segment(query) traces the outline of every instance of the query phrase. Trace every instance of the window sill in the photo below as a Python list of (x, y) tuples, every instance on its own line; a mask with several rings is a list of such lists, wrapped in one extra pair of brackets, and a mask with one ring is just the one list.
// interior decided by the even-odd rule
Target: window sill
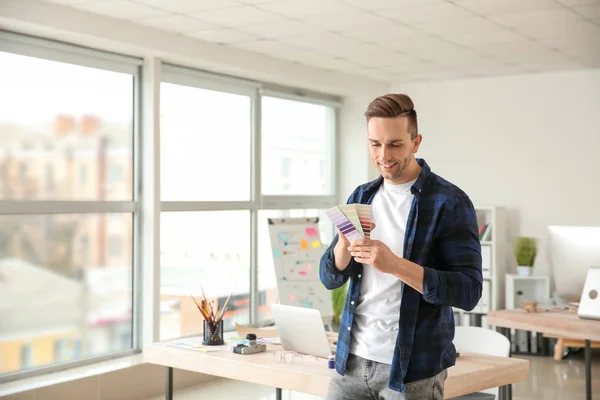
[(7, 382), (0, 384), (0, 398), (6, 396), (31, 390), (84, 378), (98, 375), (143, 364), (143, 355), (141, 354), (128, 355), (83, 366), (63, 370)]

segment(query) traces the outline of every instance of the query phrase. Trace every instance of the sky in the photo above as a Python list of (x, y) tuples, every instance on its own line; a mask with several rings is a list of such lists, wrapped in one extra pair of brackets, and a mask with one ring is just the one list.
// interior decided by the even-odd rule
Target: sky
[(105, 121), (114, 122), (131, 121), (133, 114), (133, 76), (126, 74), (8, 53), (0, 52), (0, 110), (0, 123), (17, 123), (22, 126), (38, 126), (53, 122), (56, 115), (64, 113), (69, 115), (80, 116), (85, 114), (100, 115)]

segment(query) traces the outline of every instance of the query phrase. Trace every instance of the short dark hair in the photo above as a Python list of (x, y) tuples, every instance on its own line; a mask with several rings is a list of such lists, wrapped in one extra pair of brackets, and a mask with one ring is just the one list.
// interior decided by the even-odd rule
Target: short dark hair
[(414, 139), (418, 133), (417, 114), (412, 100), (408, 95), (402, 94), (387, 94), (376, 98), (369, 104), (369, 105), (364, 115), (367, 119), (367, 122), (373, 117), (389, 118), (404, 117), (408, 118), (409, 124), (409, 133), (411, 134), (411, 138)]

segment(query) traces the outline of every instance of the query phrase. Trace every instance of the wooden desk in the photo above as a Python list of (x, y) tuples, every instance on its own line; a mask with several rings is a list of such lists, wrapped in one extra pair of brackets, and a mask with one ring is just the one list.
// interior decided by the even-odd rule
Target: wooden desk
[[(586, 391), (586, 399), (591, 400), (591, 340), (600, 340), (600, 321), (579, 318), (575, 311), (554, 311), (528, 312), (522, 309), (515, 309), (511, 310), (498, 310), (488, 312), (488, 323), (493, 326), (532, 331), (563, 336), (572, 338), (585, 340)], [(505, 333), (510, 341), (510, 331)]]
[[(302, 392), (325, 397), (331, 378), (336, 371), (327, 368), (327, 360), (305, 355), (297, 356), (291, 364), (278, 363), (275, 359), (275, 352), (283, 349), (277, 345), (268, 345), (267, 352), (248, 355), (241, 355), (226, 351), (203, 353), (169, 346), (164, 342), (144, 346), (144, 362), (151, 363), (167, 367), (167, 400), (172, 399), (172, 378), (173, 368), (185, 370), (269, 386), (277, 388), (278, 399), (282, 389)], [(499, 387), (527, 379), (529, 374), (529, 364), (527, 360), (467, 353), (461, 353), (456, 365), (448, 370), (448, 377), (445, 384), (445, 398), (450, 398), (491, 388)]]

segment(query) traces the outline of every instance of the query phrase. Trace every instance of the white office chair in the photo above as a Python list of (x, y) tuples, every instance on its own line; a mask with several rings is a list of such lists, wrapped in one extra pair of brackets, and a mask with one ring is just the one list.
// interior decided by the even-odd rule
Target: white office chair
[[(455, 337), (453, 341), (457, 351), (461, 353), (466, 352), (476, 353), (507, 357), (510, 355), (510, 342), (507, 337), (500, 333), (489, 329), (472, 326), (457, 326), (455, 329)], [(493, 400), (498, 398), (498, 388), (492, 388), (480, 392), (458, 397), (455, 399), (472, 400)]]

